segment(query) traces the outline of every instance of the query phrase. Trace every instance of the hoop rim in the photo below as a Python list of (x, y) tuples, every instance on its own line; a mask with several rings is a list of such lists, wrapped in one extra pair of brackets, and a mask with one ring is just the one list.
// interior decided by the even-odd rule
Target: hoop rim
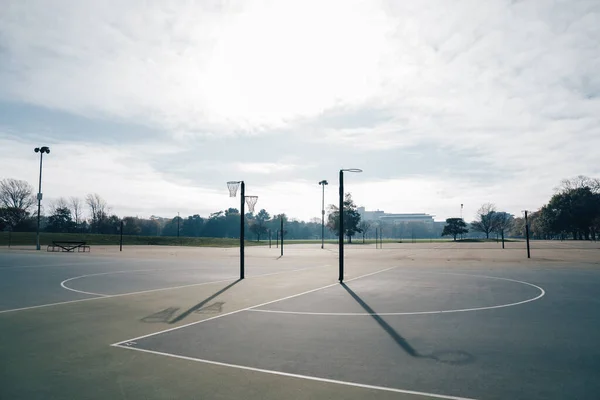
[(236, 197), (237, 195), (237, 191), (241, 183), (241, 181), (229, 181), (228, 180), (227, 185), (229, 191), (230, 197)]
[(341, 169), (341, 171), (348, 172), (360, 173), (364, 171), (363, 170), (358, 168), (351, 168), (347, 169)]
[(253, 196), (249, 195), (251, 196), (245, 196), (245, 200), (246, 204), (247, 205), (250, 212), (254, 212), (254, 208), (258, 200), (258, 196)]

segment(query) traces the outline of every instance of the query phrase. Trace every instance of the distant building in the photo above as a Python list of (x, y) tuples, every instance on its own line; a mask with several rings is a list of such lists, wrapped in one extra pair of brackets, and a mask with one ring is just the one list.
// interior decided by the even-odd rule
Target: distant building
[(368, 221), (376, 221), (389, 222), (395, 224), (417, 222), (422, 223), (433, 227), (434, 223), (434, 216), (424, 213), (386, 213), (380, 210), (374, 211), (368, 211), (363, 207), (358, 207), (357, 210), (363, 220)]

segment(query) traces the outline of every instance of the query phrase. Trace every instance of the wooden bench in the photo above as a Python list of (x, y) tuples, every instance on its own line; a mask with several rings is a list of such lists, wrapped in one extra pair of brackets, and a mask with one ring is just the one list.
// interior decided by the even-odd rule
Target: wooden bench
[(86, 245), (86, 241), (52, 241), (52, 245), (48, 245), (47, 250), (49, 252), (73, 252), (77, 249), (77, 252), (90, 252), (90, 246)]

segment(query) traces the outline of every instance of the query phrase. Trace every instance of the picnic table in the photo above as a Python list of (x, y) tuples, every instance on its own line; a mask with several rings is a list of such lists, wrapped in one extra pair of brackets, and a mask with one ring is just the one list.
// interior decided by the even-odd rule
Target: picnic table
[(47, 247), (47, 252), (73, 252), (77, 249), (77, 252), (90, 252), (90, 246), (86, 245), (86, 241), (52, 241), (52, 244)]

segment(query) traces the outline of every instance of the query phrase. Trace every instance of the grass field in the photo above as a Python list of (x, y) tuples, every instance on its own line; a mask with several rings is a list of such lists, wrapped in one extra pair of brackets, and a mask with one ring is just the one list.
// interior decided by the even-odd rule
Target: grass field
[[(239, 238), (212, 238), (153, 236), (144, 236), (124, 235), (123, 240), (123, 245), (153, 245), (176, 246), (207, 247), (235, 247), (239, 245)], [(90, 245), (119, 245), (120, 235), (63, 233), (50, 233), (44, 232), (40, 234), (41, 246), (46, 246), (55, 241), (84, 241)], [(24, 232), (12, 233), (9, 238), (9, 232), (0, 232), (0, 246), (17, 245), (36, 245), (36, 232)], [(452, 241), (451, 239), (441, 238), (434, 239), (384, 239), (382, 243), (444, 243)], [(289, 240), (285, 239), (283, 243), (298, 244), (320, 244), (321, 240)], [(478, 242), (496, 242), (496, 239), (465, 239), (457, 241), (469, 243)], [(250, 238), (245, 243), (250, 246), (261, 245), (268, 245), (268, 240), (255, 241)], [(362, 238), (354, 238), (352, 245), (363, 245)], [(368, 239), (363, 243), (369, 245), (375, 244), (375, 239)], [(328, 244), (337, 244), (337, 239), (324, 240)], [(271, 245), (275, 246), (276, 242), (273, 238)], [(506, 242), (516, 241), (507, 239)]]
[[(143, 236), (133, 236), (123, 235), (123, 245), (154, 245), (177, 246), (212, 247), (234, 247), (239, 245), (239, 239), (231, 238), (207, 238), (185, 237)], [(51, 241), (84, 241), (90, 245), (118, 245), (120, 241), (120, 235), (88, 234), (62, 233), (44, 233), (40, 233), (40, 244), (45, 247), (53, 242)], [(11, 245), (35, 245), (36, 241), (36, 232), (20, 232), (18, 233), (12, 233), (10, 239)], [(8, 246), (9, 242), (9, 236), (8, 232), (0, 232), (0, 246)], [(260, 243), (248, 241), (246, 245), (254, 245), (259, 244), (264, 245), (264, 241)]]

